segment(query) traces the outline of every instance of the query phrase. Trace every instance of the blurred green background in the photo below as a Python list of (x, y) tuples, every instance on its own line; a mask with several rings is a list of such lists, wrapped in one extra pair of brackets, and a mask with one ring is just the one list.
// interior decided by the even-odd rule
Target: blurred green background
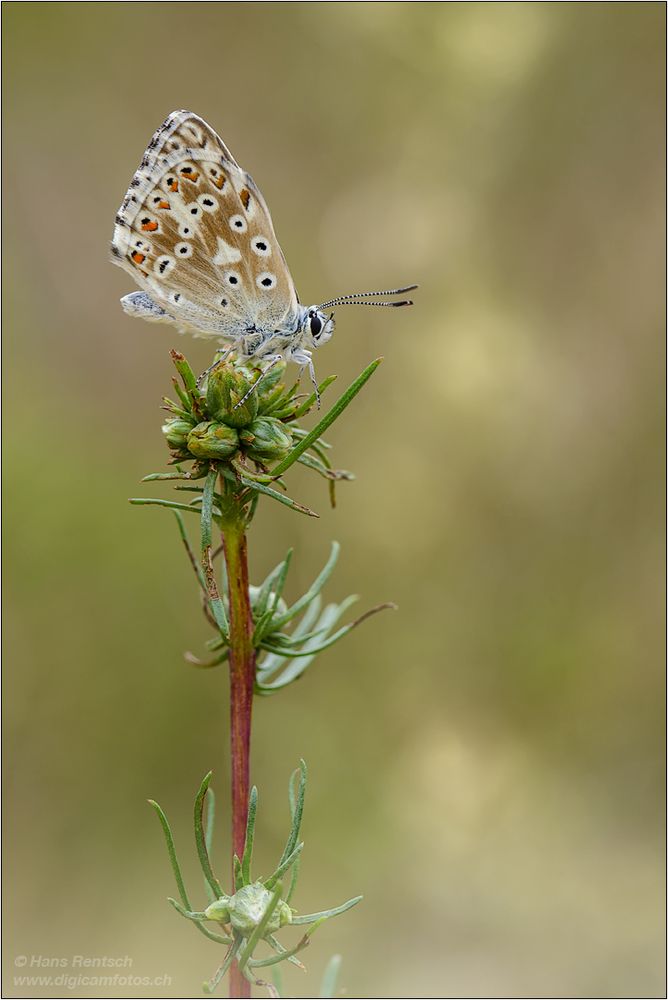
[[(320, 479), (291, 472), (291, 494), (322, 513), (317, 523), (265, 503), (251, 536), (255, 580), (295, 546), (289, 597), (301, 592), (338, 538), (344, 551), (330, 594), (361, 593), (360, 609), (393, 598), (401, 611), (371, 621), (323, 657), (301, 684), (256, 707), (253, 772), (260, 789), (258, 860), (268, 868), (287, 832), (287, 775), (303, 754), (311, 771), (299, 908), (318, 909), (363, 891), (365, 903), (318, 933), (306, 957), (309, 975), (287, 970), (291, 996), (312, 996), (329, 954), (344, 953), (342, 982), (351, 997), (659, 996), (663, 994), (663, 237), (664, 5), (659, 3), (11, 4), (4, 4), (6, 549), (5, 996), (194, 996), (219, 962), (219, 950), (182, 922), (164, 900), (174, 889), (158, 825), (144, 799), (155, 796), (171, 817), (194, 898), (201, 899), (189, 821), (194, 790), (210, 766), (222, 804), (227, 788), (227, 684), (223, 670), (198, 673), (181, 660), (209, 635), (171, 517), (163, 510), (130, 508), (141, 475), (165, 468), (159, 397), (170, 388), (169, 347), (181, 347), (200, 370), (211, 360), (212, 346), (126, 317), (117, 302), (133, 282), (106, 260), (114, 215), (152, 132), (174, 108), (190, 108), (210, 121), (263, 189), (302, 300), (415, 280), (421, 285), (414, 311), (340, 310), (336, 337), (317, 357), (320, 377), (335, 371), (344, 385), (380, 353), (386, 362), (332, 433), (337, 463), (358, 473), (331, 512)], [(130, 955), (134, 976), (171, 976), (170, 987), (61, 989), (13, 983), (31, 956), (65, 957)], [(221, 877), (228, 871), (225, 810), (215, 852)]]

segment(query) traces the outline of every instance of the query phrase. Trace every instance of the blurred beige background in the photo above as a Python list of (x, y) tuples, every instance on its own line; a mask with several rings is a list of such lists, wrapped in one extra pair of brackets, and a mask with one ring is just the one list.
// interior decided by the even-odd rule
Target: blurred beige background
[[(164, 900), (174, 889), (158, 825), (144, 801), (156, 797), (171, 817), (193, 898), (202, 899), (190, 828), (192, 798), (202, 774), (212, 766), (222, 806), (228, 776), (225, 672), (196, 673), (180, 656), (209, 636), (171, 518), (163, 510), (130, 508), (141, 475), (165, 468), (159, 397), (170, 388), (169, 347), (179, 346), (200, 369), (211, 360), (211, 346), (126, 317), (117, 302), (133, 283), (106, 260), (114, 214), (153, 131), (172, 109), (188, 107), (209, 120), (261, 186), (303, 300), (415, 280), (421, 285), (413, 312), (341, 310), (335, 339), (317, 357), (320, 377), (335, 371), (345, 385), (379, 353), (386, 362), (332, 434), (336, 461), (358, 473), (331, 512), (319, 480), (295, 472), (290, 493), (322, 513), (318, 523), (265, 504), (251, 535), (256, 580), (293, 545), (297, 552), (287, 596), (296, 596), (324, 561), (332, 537), (344, 552), (330, 594), (361, 593), (361, 607), (395, 598), (400, 613), (373, 620), (319, 660), (302, 684), (256, 706), (254, 773), (260, 788), (259, 861), (268, 868), (286, 835), (286, 778), (301, 754), (311, 766), (299, 908), (321, 908), (363, 891), (364, 905), (319, 931), (307, 956), (308, 976), (288, 970), (290, 996), (312, 996), (329, 955), (344, 954), (342, 983), (351, 997), (646, 997), (663, 995), (663, 823), (662, 489), (664, 5), (659, 3), (13, 4), (4, 5), (6, 551), (5, 996), (195, 996), (220, 959), (218, 949), (179, 919)], [(61, 989), (13, 982), (32, 956), (65, 957), (130, 955), (134, 976), (171, 976), (170, 987)], [(227, 873), (227, 819), (221, 810), (217, 868)]]

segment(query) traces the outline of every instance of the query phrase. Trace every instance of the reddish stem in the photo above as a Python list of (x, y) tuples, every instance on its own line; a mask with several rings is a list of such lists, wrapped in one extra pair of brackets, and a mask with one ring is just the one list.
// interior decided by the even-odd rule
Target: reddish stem
[[(246, 536), (242, 525), (234, 521), (225, 525), (223, 535), (224, 548), (228, 579), (230, 630), (230, 705), (231, 739), (232, 813), (232, 837), (233, 851), (240, 859), (243, 855), (250, 786), (250, 749), (252, 704), (255, 674), (255, 652), (252, 641), (254, 625), (250, 603)], [(241, 973), (235, 961), (230, 972), (230, 998), (250, 998), (250, 984)]]

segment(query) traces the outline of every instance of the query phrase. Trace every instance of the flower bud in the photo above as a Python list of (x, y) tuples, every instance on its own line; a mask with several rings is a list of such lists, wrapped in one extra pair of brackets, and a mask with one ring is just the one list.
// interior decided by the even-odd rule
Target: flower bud
[[(272, 893), (264, 887), (263, 883), (257, 882), (242, 887), (229, 900), (229, 918), (233, 928), (244, 936), (250, 936), (261, 920), (272, 897)], [(271, 933), (292, 922), (292, 912), (288, 904), (283, 901), (279, 900), (266, 927), (266, 933)]]
[(258, 417), (246, 428), (240, 432), (240, 439), (245, 446), (249, 457), (260, 461), (281, 459), (288, 452), (292, 444), (292, 438), (286, 426), (279, 420), (273, 417)]
[(181, 418), (170, 418), (162, 427), (162, 431), (169, 446), (177, 450), (186, 448), (188, 436), (193, 427), (192, 423)]
[(227, 365), (213, 369), (208, 378), (206, 396), (206, 405), (209, 416), (217, 421), (225, 423), (232, 427), (244, 427), (251, 423), (257, 414), (258, 404), (256, 391), (251, 392), (244, 404), (235, 408), (236, 404), (241, 400), (251, 387), (251, 383), (238, 371)]
[(222, 923), (230, 923), (230, 896), (223, 895), (222, 897), (216, 900), (207, 907), (204, 912), (208, 919), (218, 921)]
[(196, 458), (220, 460), (228, 458), (237, 450), (239, 442), (237, 433), (235, 429), (224, 424), (211, 421), (199, 424), (190, 431), (187, 440), (187, 448)]

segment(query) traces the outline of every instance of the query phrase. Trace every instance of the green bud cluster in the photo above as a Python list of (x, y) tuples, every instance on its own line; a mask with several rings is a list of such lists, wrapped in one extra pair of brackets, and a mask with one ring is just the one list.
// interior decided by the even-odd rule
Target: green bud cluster
[(184, 390), (174, 381), (180, 402), (164, 399), (164, 406), (172, 414), (161, 428), (175, 462), (195, 460), (201, 463), (230, 461), (238, 455), (243, 459), (249, 459), (261, 467), (277, 462), (284, 458), (293, 446), (293, 437), (289, 423), (294, 419), (297, 407), (293, 392), (287, 392), (281, 381), (285, 371), (285, 362), (279, 363), (252, 388), (263, 372), (229, 360), (220, 364), (210, 372), (203, 387), (199, 387), (193, 378), (183, 377), (183, 359), (179, 354), (176, 359), (184, 381)]
[[(206, 919), (232, 925), (234, 929), (246, 937), (250, 936), (260, 923), (271, 901), (272, 894), (260, 881), (242, 886), (233, 896), (224, 895), (209, 905), (204, 912)], [(292, 911), (288, 904), (279, 899), (274, 908), (269, 919), (265, 925), (265, 933), (272, 933), (292, 922)]]
[[(206, 565), (210, 555), (212, 525), (243, 521), (245, 528), (251, 523), (261, 496), (306, 516), (317, 517), (317, 513), (288, 495), (284, 475), (297, 462), (326, 481), (332, 508), (335, 504), (335, 488), (338, 482), (354, 479), (353, 473), (333, 467), (330, 456), (331, 445), (322, 436), (352, 401), (380, 364), (381, 359), (372, 361), (309, 431), (300, 422), (319, 404), (324, 393), (336, 378), (331, 374), (310, 392), (298, 379), (287, 389), (283, 381), (287, 366), (283, 360), (263, 370), (229, 354), (197, 378), (183, 354), (172, 349), (171, 357), (179, 377), (172, 378), (177, 401), (163, 396), (163, 407), (170, 415), (161, 428), (171, 454), (169, 464), (176, 467), (173, 471), (148, 474), (142, 481), (183, 480), (174, 489), (196, 495), (187, 504), (185, 496), (175, 500), (139, 497), (131, 498), (133, 504), (162, 506), (175, 511), (185, 545), (189, 544), (182, 528), (181, 512), (190, 512), (201, 517), (202, 561)], [(286, 641), (281, 621), (289, 611), (280, 593), (281, 581), (277, 578), (271, 594), (263, 586), (258, 608), (252, 607), (259, 634), (273, 648), (263, 647), (277, 655)], [(217, 599), (221, 603), (209, 608), (214, 619), (226, 612), (224, 592)], [(302, 642), (314, 640), (307, 620), (300, 635)], [(296, 653), (304, 664), (311, 661), (302, 648)], [(332, 608), (322, 610), (330, 627)], [(321, 639), (326, 631), (324, 621), (316, 631)], [(221, 625), (221, 640), (227, 641), (227, 626)], [(214, 664), (194, 658), (189, 661), (201, 666)], [(301, 672), (292, 668), (287, 672), (293, 676)]]

